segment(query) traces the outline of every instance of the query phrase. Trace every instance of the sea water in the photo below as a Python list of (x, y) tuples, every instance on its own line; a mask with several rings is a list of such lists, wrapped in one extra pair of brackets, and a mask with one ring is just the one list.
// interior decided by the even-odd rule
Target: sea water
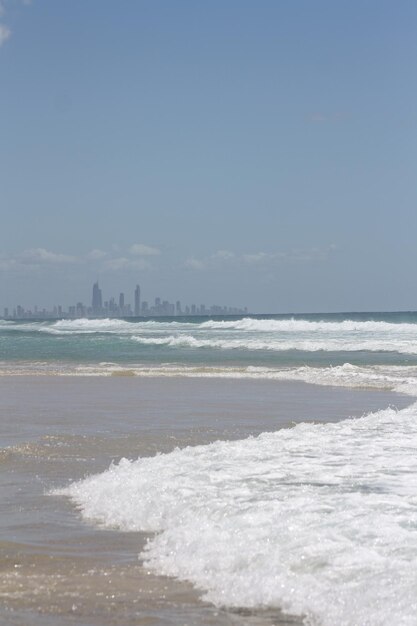
[(312, 625), (417, 625), (417, 408), (417, 313), (363, 315), (263, 316), (231, 319), (97, 320), (62, 320), (54, 322), (4, 322), (0, 324), (1, 375), (76, 377), (129, 377), (133, 379), (182, 380), (240, 381), (297, 381), (331, 389), (396, 391), (408, 395), (410, 405), (400, 410), (388, 407), (350, 420), (334, 414), (334, 423), (320, 423), (320, 414), (308, 416), (316, 421), (235, 440), (185, 446), (149, 457), (129, 453), (98, 473), (48, 491), (45, 497), (69, 498), (89, 525), (118, 532), (149, 533), (149, 541), (137, 552), (149, 572), (191, 582), (213, 606), (254, 609), (278, 607)]

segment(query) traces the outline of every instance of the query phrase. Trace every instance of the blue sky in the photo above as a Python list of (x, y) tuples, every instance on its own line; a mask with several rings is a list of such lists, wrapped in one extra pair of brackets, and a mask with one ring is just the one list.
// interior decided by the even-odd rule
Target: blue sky
[(255, 312), (266, 312), (417, 309), (417, 216), (416, 189), (417, 141), (417, 3), (413, 0), (296, 0), (209, 0), (121, 0), (117, 3), (104, 0), (2, 0), (0, 22), (0, 307), (63, 304), (91, 300), (91, 284), (98, 276), (106, 298), (124, 291), (131, 302), (135, 283), (141, 283), (143, 297), (245, 306)]

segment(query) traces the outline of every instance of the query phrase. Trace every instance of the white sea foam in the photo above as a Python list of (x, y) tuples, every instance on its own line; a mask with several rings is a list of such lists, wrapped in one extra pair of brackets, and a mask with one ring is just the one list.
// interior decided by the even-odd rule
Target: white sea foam
[(3, 325), (2, 331), (28, 332), (79, 338), (98, 334), (107, 335), (109, 342), (112, 337), (129, 338), (144, 346), (157, 346), (175, 348), (258, 351), (277, 351), (333, 352), (344, 351), (394, 352), (406, 354), (417, 354), (417, 324), (346, 320), (338, 322), (322, 321), (311, 321), (299, 319), (260, 319), (246, 318), (234, 321), (208, 321), (201, 323), (195, 323), (175, 321), (130, 321), (114, 319), (90, 319), (62, 320), (54, 322), (38, 322)]
[(220, 330), (234, 330), (264, 332), (309, 332), (313, 331), (336, 332), (379, 332), (412, 333), (417, 337), (417, 325), (409, 323), (392, 323), (381, 321), (374, 321), (370, 320), (362, 321), (349, 320), (333, 321), (324, 321), (326, 320), (312, 321), (294, 318), (284, 319), (270, 319), (244, 318), (237, 320), (227, 320), (221, 321), (209, 320), (200, 324), (199, 327), (203, 329)]
[(334, 337), (326, 337), (312, 334), (309, 338), (299, 335), (292, 338), (285, 337), (269, 337), (249, 336), (236, 338), (230, 335), (226, 337), (217, 335), (212, 338), (201, 335), (195, 336), (187, 334), (177, 334), (151, 337), (135, 335), (131, 339), (143, 345), (165, 346), (172, 347), (204, 348), (232, 350), (278, 351), (276, 352), (292, 351), (317, 352), (321, 351), (334, 352), (342, 351), (349, 352), (365, 351), (374, 352), (397, 352), (405, 354), (417, 354), (417, 337), (412, 340), (385, 336), (355, 337), (346, 336)]
[(186, 334), (179, 334), (177, 335), (168, 335), (161, 337), (149, 337), (133, 336), (132, 340), (145, 345), (163, 345), (173, 347), (209, 348), (238, 349), (267, 349), (268, 344), (265, 342), (249, 341), (242, 341), (231, 339), (227, 340), (217, 339), (205, 339), (201, 337), (196, 337)]
[(306, 623), (324, 626), (367, 626), (415, 625), (417, 612), (417, 405), (398, 412), (389, 409), (358, 419), (323, 425), (300, 424), (292, 428), (236, 442), (219, 442), (134, 461), (123, 460), (102, 474), (88, 478), (56, 493), (71, 496), (86, 519), (104, 526), (134, 531), (157, 531), (143, 555), (147, 567), (159, 573), (189, 580), (205, 592), (205, 598), (219, 605), (248, 607), (278, 606), (289, 612), (306, 616)]
[(37, 332), (56, 335), (65, 335), (94, 334), (98, 333), (128, 335), (139, 331), (144, 332), (160, 331), (186, 328), (190, 327), (196, 327), (196, 324), (184, 324), (174, 321), (165, 323), (154, 321), (132, 322), (124, 320), (107, 318), (97, 319), (80, 318), (75, 320), (67, 319), (60, 320), (53, 322), (31, 322), (19, 323), (11, 322), (10, 324), (2, 326), (2, 330), (6, 329), (11, 330), (27, 332)]
[[(273, 370), (264, 373), (265, 377), (280, 380), (297, 380), (316, 385), (332, 386), (361, 389), (372, 389), (389, 390), (417, 397), (417, 366), (409, 366), (356, 366), (346, 362), (343, 366), (325, 367), (317, 367), (303, 366), (295, 368), (287, 368), (283, 370)], [(262, 370), (266, 368), (256, 368)]]
[(117, 319), (88, 319), (65, 320), (59, 320), (51, 325), (40, 328), (43, 332), (49, 332), (55, 334), (73, 334), (96, 333), (105, 333), (125, 335), (140, 331), (149, 331), (181, 328), (184, 326), (177, 322), (160, 323), (155, 321), (133, 322)]

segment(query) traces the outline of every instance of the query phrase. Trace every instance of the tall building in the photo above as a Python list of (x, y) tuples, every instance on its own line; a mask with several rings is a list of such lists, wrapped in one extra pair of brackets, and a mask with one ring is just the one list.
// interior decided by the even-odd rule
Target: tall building
[(122, 316), (124, 313), (125, 304), (124, 297), (124, 293), (120, 293), (119, 298), (119, 312)]
[(134, 294), (134, 315), (136, 316), (140, 316), (140, 286), (136, 284), (136, 288)]
[(93, 313), (96, 314), (100, 314), (102, 310), (102, 294), (98, 281), (93, 285), (92, 301), (92, 305)]

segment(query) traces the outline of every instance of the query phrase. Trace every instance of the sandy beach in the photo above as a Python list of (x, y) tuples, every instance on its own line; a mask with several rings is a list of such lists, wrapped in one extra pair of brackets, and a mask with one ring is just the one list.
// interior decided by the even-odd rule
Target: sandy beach
[(74, 506), (66, 498), (47, 495), (50, 491), (91, 474), (103, 471), (123, 457), (131, 459), (168, 452), (178, 447), (208, 443), (220, 439), (241, 439), (264, 432), (290, 427), (300, 421), (334, 421), (391, 406), (401, 409), (411, 402), (408, 397), (384, 391), (350, 390), (314, 386), (298, 382), (173, 379), (97, 378), (16, 376), (0, 378), (1, 410), (1, 524), (0, 531), (1, 569), (0, 573), (2, 604), (0, 619), (6, 625), (102, 626), (156, 624), (191, 624), (249, 625), (300, 624), (300, 619), (282, 615), (279, 610), (232, 610), (218, 608), (199, 599), (201, 594), (189, 584), (149, 573), (137, 557), (149, 536), (145, 533), (104, 530), (83, 522)]

